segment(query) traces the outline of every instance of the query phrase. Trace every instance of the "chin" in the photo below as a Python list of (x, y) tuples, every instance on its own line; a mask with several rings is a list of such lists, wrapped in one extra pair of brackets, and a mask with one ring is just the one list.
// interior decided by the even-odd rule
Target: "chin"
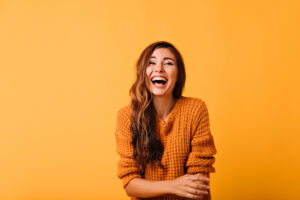
[(167, 96), (171, 94), (164, 92), (152, 92), (153, 97), (154, 96), (158, 96), (162, 97), (163, 96)]

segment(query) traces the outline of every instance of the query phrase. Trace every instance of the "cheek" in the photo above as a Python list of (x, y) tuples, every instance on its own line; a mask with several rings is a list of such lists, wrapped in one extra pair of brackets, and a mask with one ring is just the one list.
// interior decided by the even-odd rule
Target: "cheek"
[(150, 71), (149, 66), (146, 70), (146, 77), (149, 78), (150, 77), (151, 69)]
[(149, 81), (152, 73), (152, 71), (151, 67), (147, 67), (145, 73), (146, 71), (146, 77), (149, 78)]
[(149, 71), (146, 70), (146, 80), (149, 81), (150, 79), (150, 75)]
[(146, 69), (146, 74), (148, 74), (149, 75), (151, 71), (151, 67), (149, 66), (147, 66)]
[(172, 78), (176, 83), (177, 79), (177, 73), (178, 73), (177, 69), (173, 71), (172, 72)]

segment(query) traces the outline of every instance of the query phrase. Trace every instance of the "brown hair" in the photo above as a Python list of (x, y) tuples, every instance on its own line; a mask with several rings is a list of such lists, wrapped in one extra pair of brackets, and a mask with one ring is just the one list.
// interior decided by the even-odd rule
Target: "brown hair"
[(131, 103), (132, 114), (130, 128), (132, 140), (133, 150), (133, 156), (137, 165), (139, 169), (140, 174), (144, 175), (146, 164), (156, 162), (161, 168), (165, 167), (161, 164), (161, 160), (163, 153), (163, 146), (156, 134), (156, 125), (155, 112), (152, 101), (152, 95), (146, 86), (146, 69), (149, 63), (150, 58), (155, 49), (160, 48), (168, 48), (174, 55), (176, 59), (178, 72), (177, 75), (177, 81), (173, 90), (173, 95), (175, 99), (181, 97), (185, 82), (186, 76), (184, 63), (181, 55), (177, 49), (171, 43), (164, 41), (160, 41), (151, 44), (143, 50), (137, 62), (136, 67), (136, 80), (130, 89)]

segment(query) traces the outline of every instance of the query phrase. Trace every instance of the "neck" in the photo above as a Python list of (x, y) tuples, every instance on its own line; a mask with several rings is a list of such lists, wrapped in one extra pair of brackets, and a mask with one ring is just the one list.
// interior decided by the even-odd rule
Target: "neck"
[(165, 120), (165, 122), (169, 114), (175, 105), (176, 103), (175, 97), (174, 99), (173, 95), (169, 95), (171, 96), (153, 96), (153, 103), (155, 110), (159, 117)]

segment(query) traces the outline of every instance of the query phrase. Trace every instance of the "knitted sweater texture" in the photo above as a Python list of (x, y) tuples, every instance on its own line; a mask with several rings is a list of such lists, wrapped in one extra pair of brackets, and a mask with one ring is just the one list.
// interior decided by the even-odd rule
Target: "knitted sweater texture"
[[(115, 133), (117, 148), (117, 152), (120, 156), (117, 165), (117, 175), (122, 181), (123, 188), (134, 178), (143, 178), (151, 181), (172, 180), (185, 174), (190, 174), (201, 173), (202, 176), (209, 177), (210, 173), (214, 173), (216, 169), (212, 166), (215, 161), (214, 155), (217, 153), (212, 135), (210, 129), (209, 117), (207, 107), (204, 101), (198, 98), (183, 96), (177, 100), (175, 105), (170, 113), (166, 122), (156, 114), (156, 132), (164, 147), (164, 150), (161, 162), (166, 169), (161, 168), (156, 164), (147, 164), (144, 176), (138, 173), (138, 169), (133, 159), (133, 147), (131, 143), (130, 123), (131, 111), (130, 105), (125, 106), (120, 109), (117, 114), (117, 124)], [(131, 199), (138, 199), (169, 200), (186, 199), (172, 194), (167, 194), (161, 196), (150, 198), (145, 198), (131, 197)], [(210, 191), (206, 199), (211, 199)]]

